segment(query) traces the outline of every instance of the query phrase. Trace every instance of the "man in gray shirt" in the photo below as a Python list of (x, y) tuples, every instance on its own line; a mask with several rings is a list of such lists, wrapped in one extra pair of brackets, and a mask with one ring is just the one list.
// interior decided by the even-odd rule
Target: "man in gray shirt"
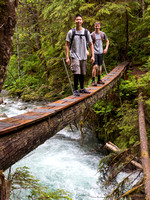
[[(91, 58), (92, 63), (94, 63), (94, 49), (92, 39), (89, 31), (86, 29), (82, 27), (83, 19), (82, 21), (82, 16), (79, 14), (78, 13), (75, 17), (76, 28), (69, 30), (69, 32), (67, 34), (65, 46), (66, 50), (66, 62), (69, 66), (70, 64), (69, 51), (70, 49), (71, 65), (71, 70), (74, 76), (74, 96), (80, 96), (80, 93), (85, 93), (89, 94), (90, 92), (84, 88), (84, 76), (86, 75), (87, 61), (87, 44), (88, 42), (91, 50), (92, 57)], [(78, 91), (78, 79), (80, 83), (80, 91)]]
[[(104, 84), (103, 80), (102, 82), (100, 75), (101, 76), (102, 69), (103, 53), (106, 54), (108, 50), (109, 42), (109, 41), (105, 33), (101, 31), (100, 32), (100, 27), (101, 27), (99, 22), (95, 22), (95, 26), (94, 24), (95, 30), (91, 35), (93, 41), (94, 47), (94, 51), (95, 61), (93, 65), (92, 76), (92, 86), (97, 86), (98, 83), (99, 84)], [(97, 84), (95, 82), (96, 72), (98, 69), (98, 77)], [(103, 51), (103, 40), (107, 41), (106, 42), (106, 47)]]

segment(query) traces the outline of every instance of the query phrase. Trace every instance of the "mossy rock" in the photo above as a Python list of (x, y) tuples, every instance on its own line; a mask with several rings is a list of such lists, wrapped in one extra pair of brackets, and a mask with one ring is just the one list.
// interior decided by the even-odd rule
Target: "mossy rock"
[(21, 99), (26, 102), (33, 101), (37, 101), (41, 100), (41, 97), (39, 95), (35, 93), (30, 93), (32, 94), (26, 94), (21, 96)]
[(20, 97), (23, 92), (23, 90), (21, 89), (12, 88), (9, 93), (9, 95), (15, 96), (19, 96)]

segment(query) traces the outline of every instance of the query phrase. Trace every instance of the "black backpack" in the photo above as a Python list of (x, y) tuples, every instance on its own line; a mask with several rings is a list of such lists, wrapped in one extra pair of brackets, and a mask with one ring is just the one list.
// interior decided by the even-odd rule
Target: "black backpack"
[(76, 32), (76, 29), (74, 27), (72, 30), (72, 36), (70, 44), (70, 48), (71, 50), (72, 43), (75, 35), (79, 36), (82, 37), (80, 36), (85, 36), (87, 42), (87, 40), (88, 30), (86, 29), (84, 29), (84, 34), (78, 34), (74, 33)]

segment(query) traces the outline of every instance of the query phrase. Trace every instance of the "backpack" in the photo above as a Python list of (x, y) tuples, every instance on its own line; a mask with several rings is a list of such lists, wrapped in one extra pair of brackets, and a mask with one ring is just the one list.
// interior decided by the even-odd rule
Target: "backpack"
[(75, 31), (76, 33), (76, 29), (74, 27), (72, 30), (72, 37), (70, 43), (70, 48), (71, 50), (72, 43), (75, 35), (82, 37), (80, 36), (85, 36), (87, 42), (87, 40), (88, 30), (86, 29), (84, 29), (84, 34), (76, 34)]
[[(93, 41), (93, 45), (96, 41), (96, 37), (95, 32), (96, 31), (92, 32), (91, 36)], [(103, 45), (103, 34), (100, 30), (100, 35), (102, 43)]]

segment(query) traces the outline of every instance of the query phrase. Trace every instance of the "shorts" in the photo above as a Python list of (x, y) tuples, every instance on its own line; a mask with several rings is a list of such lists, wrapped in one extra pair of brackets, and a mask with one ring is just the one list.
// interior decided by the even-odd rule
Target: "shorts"
[(86, 75), (87, 65), (87, 60), (80, 60), (73, 58), (71, 58), (71, 70), (73, 74), (79, 74)]
[(95, 58), (95, 61), (93, 65), (96, 65), (101, 66), (102, 64), (103, 58), (103, 54), (94, 54)]

